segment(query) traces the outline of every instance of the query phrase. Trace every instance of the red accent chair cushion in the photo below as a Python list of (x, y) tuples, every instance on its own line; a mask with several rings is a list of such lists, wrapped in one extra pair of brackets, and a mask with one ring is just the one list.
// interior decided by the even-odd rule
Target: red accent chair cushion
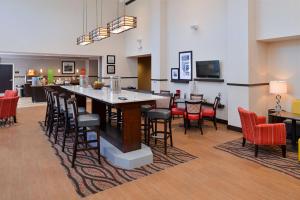
[(202, 119), (202, 115), (196, 114), (190, 114), (184, 113), (184, 118), (190, 120), (196, 120), (194, 121)]
[(184, 115), (185, 111), (185, 109), (178, 108), (176, 107), (177, 108), (172, 108), (171, 112), (172, 110), (172, 117), (173, 115), (176, 116), (180, 115), (180, 116)]
[(246, 140), (253, 144), (258, 145), (286, 145), (286, 131), (285, 124), (283, 123), (271, 124), (259, 123), (265, 121), (265, 117), (257, 117), (257, 116), (254, 112), (250, 112), (240, 107), (238, 109), (240, 116), (242, 126), (243, 136)]
[(214, 117), (215, 113), (215, 111), (213, 109), (209, 108), (203, 108), (202, 112), (202, 116), (205, 117)]
[(6, 90), (4, 94), (4, 97), (14, 97), (18, 96), (18, 91), (16, 90)]

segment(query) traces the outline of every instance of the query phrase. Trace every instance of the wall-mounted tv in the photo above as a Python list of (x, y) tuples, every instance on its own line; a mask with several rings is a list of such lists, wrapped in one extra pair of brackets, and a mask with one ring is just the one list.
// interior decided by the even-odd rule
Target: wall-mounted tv
[(210, 61), (197, 61), (196, 64), (196, 76), (199, 78), (220, 78), (220, 64), (219, 60), (214, 60)]

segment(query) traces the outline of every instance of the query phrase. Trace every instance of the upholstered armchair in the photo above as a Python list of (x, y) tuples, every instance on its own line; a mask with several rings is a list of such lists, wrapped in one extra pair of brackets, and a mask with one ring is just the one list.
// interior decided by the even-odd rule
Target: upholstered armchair
[(286, 157), (286, 130), (285, 125), (284, 123), (270, 124), (266, 124), (266, 118), (264, 117), (257, 116), (254, 112), (250, 112), (240, 107), (238, 109), (240, 116), (242, 126), (243, 136), (243, 141), (242, 145), (245, 146), (246, 141), (250, 142), (250, 143), (255, 145), (255, 157), (257, 157), (258, 153), (258, 146), (261, 145), (277, 145), (281, 146), (282, 152), (283, 157)]
[(18, 91), (16, 90), (5, 90), (4, 96), (0, 97), (1, 98), (15, 97), (18, 96)]
[(6, 121), (12, 117), (14, 118), (14, 122), (16, 123), (16, 115), (17, 105), (19, 98), (18, 96), (14, 97), (6, 97), (0, 98), (0, 120), (4, 120)]

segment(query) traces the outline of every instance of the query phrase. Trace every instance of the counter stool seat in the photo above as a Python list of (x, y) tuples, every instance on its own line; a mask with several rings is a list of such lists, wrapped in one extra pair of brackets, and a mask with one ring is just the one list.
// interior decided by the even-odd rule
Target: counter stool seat
[(98, 114), (82, 114), (78, 116), (78, 127), (88, 127), (99, 126), (100, 124), (100, 118)]
[(141, 112), (144, 113), (150, 111), (153, 107), (154, 106), (148, 105), (142, 105), (141, 108)]
[(171, 111), (166, 109), (153, 109), (149, 111), (148, 112), (148, 118), (153, 119), (151, 120), (156, 119), (167, 120), (171, 118)]

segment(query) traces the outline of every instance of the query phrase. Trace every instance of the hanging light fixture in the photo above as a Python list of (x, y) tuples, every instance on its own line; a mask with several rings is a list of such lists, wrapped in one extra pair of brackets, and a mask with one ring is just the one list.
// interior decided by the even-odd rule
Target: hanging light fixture
[(79, 36), (77, 39), (77, 45), (81, 45), (82, 46), (87, 45), (93, 43), (93, 41), (90, 36), (87, 32), (87, 0), (83, 0), (83, 35)]
[(98, 0), (96, 0), (96, 22), (97, 28), (93, 30), (90, 32), (90, 36), (93, 41), (99, 41), (104, 39), (110, 37), (110, 33), (108, 28), (107, 27), (103, 27), (102, 25), (103, 11), (103, 0), (101, 0), (101, 18), (100, 20), (101, 26), (99, 26), (98, 19)]
[(124, 9), (124, 16), (119, 17), (119, 0), (118, 0), (117, 9), (117, 14), (118, 18), (113, 21), (109, 23), (108, 24), (109, 31), (112, 33), (117, 34), (124, 32), (128, 30), (133, 29), (137, 27), (137, 17), (131, 16), (126, 16), (125, 0), (124, 1), (124, 5), (123, 3)]

